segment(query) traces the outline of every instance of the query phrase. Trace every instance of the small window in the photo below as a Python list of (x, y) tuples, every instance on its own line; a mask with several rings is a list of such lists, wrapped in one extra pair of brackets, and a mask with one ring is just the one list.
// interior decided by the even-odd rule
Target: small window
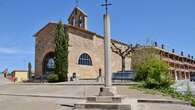
[(81, 65), (87, 65), (92, 66), (92, 62), (91, 58), (88, 54), (84, 53), (85, 54), (81, 54), (79, 58), (78, 64)]
[(79, 25), (80, 27), (84, 27), (83, 18), (83, 16), (80, 16), (79, 19)]

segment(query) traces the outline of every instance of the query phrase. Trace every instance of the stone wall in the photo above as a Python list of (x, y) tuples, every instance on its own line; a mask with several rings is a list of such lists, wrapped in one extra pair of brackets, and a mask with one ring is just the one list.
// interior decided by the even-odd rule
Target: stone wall
[[(69, 40), (70, 38), (69, 45), (70, 45), (69, 50), (69, 76), (70, 76), (75, 72), (81, 78), (97, 78), (99, 69), (102, 69), (102, 73), (104, 73), (104, 42), (103, 38), (95, 36), (97, 35), (95, 34), (86, 32), (79, 29), (71, 28), (69, 28)], [(44, 56), (48, 53), (52, 51), (54, 51), (55, 46), (54, 43), (54, 35), (55, 25), (53, 24), (49, 24), (37, 34), (36, 41), (35, 67), (35, 71), (36, 75), (41, 75), (43, 71), (42, 72), (42, 67)], [(112, 55), (112, 68), (113, 72), (120, 71), (121, 69), (121, 57), (114, 53)], [(92, 66), (80, 65), (78, 63), (79, 57), (82, 53), (86, 53), (91, 56), (92, 62)], [(131, 62), (130, 58), (126, 58), (126, 69), (129, 70), (130, 68)]]
[(47, 28), (44, 28), (40, 31), (35, 38), (36, 39), (35, 50), (35, 74), (38, 75), (42, 75), (43, 71), (43, 60), (46, 54), (50, 52), (54, 52), (55, 47), (54, 40), (55, 26), (51, 24), (49, 24), (45, 27)]

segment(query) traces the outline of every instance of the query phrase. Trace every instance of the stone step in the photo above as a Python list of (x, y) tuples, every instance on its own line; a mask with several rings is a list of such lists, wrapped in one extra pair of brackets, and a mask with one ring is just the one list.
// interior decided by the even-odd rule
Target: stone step
[(126, 100), (127, 96), (93, 96), (91, 97), (87, 97), (87, 102), (91, 103), (89, 102), (94, 103), (92, 102), (101, 103), (121, 103), (125, 98)]
[(131, 104), (117, 103), (82, 103), (84, 104), (79, 104), (75, 106), (76, 109), (74, 110), (131, 110)]
[[(125, 99), (120, 103), (116, 103), (112, 102), (106, 103), (104, 101), (102, 102), (88, 102), (86, 101), (75, 104), (75, 106), (73, 110), (136, 110), (133, 108), (135, 108), (137, 104), (137, 100), (135, 99)], [(110, 98), (109, 96), (108, 98)], [(107, 100), (106, 98), (105, 100)]]

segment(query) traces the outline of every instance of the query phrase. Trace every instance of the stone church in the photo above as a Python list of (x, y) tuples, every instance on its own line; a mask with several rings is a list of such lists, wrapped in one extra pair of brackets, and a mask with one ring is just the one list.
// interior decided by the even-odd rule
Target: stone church
[[(89, 31), (87, 27), (88, 23), (88, 19), (87, 15), (83, 10), (78, 7), (75, 7), (70, 15), (68, 19), (68, 24), (64, 24), (64, 28), (68, 28), (69, 40), (69, 55), (68, 59), (69, 61), (68, 76), (72, 76), (73, 73), (76, 73), (77, 77), (78, 75), (80, 79), (87, 79), (96, 78), (102, 70), (102, 75), (104, 72), (104, 40), (103, 36), (99, 35), (94, 32)], [(57, 24), (58, 23), (48, 23), (48, 24), (38, 31), (35, 35), (36, 42), (35, 49), (35, 75), (38, 76), (46, 76), (53, 70), (55, 66), (54, 61), (54, 55), (55, 45), (54, 41), (55, 37), (55, 31)], [(120, 71), (122, 67), (122, 61), (119, 55), (112, 53), (112, 71), (115, 72)], [(131, 60), (130, 58), (126, 58), (126, 70), (130, 70), (131, 66)], [(111, 40), (116, 44), (122, 47), (123, 47), (128, 44), (115, 40)]]

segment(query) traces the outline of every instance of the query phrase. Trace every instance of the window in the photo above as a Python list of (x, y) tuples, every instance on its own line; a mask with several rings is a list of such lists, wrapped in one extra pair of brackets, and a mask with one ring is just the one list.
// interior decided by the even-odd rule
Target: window
[(54, 71), (55, 66), (54, 57), (54, 52), (48, 52), (50, 53), (46, 54), (43, 60), (43, 74), (46, 75)]
[(84, 27), (83, 20), (83, 16), (80, 16), (79, 19), (79, 27)]
[(53, 58), (51, 58), (48, 60), (47, 67), (49, 69), (54, 69), (55, 67), (55, 63)]
[(92, 61), (90, 56), (88, 54), (84, 53), (85, 54), (81, 54), (79, 58), (78, 64), (83, 65), (87, 65), (91, 66), (92, 65)]

